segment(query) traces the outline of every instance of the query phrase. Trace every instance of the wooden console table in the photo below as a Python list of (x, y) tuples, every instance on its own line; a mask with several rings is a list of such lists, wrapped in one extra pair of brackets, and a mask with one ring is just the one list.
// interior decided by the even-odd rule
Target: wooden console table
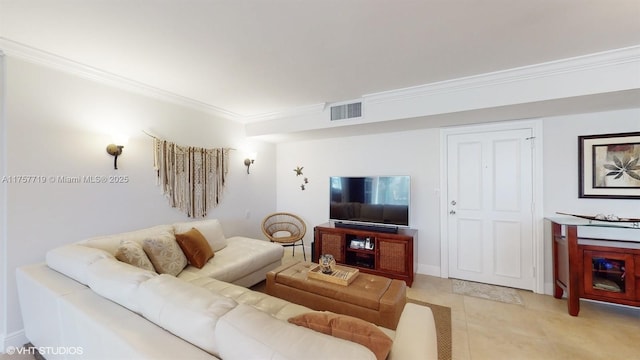
[[(415, 249), (417, 241), (417, 230), (404, 228), (399, 229), (397, 233), (388, 233), (372, 230), (336, 227), (334, 222), (324, 224), (314, 227), (314, 248), (313, 262), (317, 262), (320, 254), (329, 254), (333, 255), (337, 263), (357, 268), (362, 272), (405, 281), (408, 287), (412, 285), (417, 264), (417, 253)], [(351, 248), (352, 241), (372, 244), (370, 248)]]
[(547, 218), (552, 224), (554, 297), (560, 299), (566, 292), (568, 305), (568, 311), (570, 315), (577, 316), (580, 309), (579, 299), (582, 298), (634, 306), (640, 306), (640, 240), (619, 240), (585, 237), (578, 237), (578, 228), (583, 226), (603, 228), (623, 228), (628, 229), (640, 238), (640, 228), (635, 224), (620, 225), (567, 217)]

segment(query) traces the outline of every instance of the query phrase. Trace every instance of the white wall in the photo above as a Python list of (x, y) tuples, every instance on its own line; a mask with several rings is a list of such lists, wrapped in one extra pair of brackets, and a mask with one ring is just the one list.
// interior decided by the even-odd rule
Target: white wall
[[(427, 129), (414, 131), (310, 141), (279, 144), (277, 148), (277, 210), (297, 213), (306, 221), (308, 229), (305, 239), (306, 244), (310, 244), (313, 239), (313, 227), (327, 221), (329, 216), (329, 176), (403, 175), (411, 175), (411, 194), (410, 227), (418, 229), (418, 248), (419, 272), (439, 275), (440, 242), (439, 235), (439, 129)], [(296, 166), (304, 166), (304, 176), (310, 178), (305, 191), (300, 191), (301, 177), (297, 177), (293, 171)]]
[[(439, 128), (412, 131), (279, 144), (277, 148), (277, 209), (283, 211), (291, 211), (301, 215), (310, 229), (328, 220), (329, 190), (328, 177), (334, 175), (410, 175), (412, 179), (411, 212), (410, 226), (419, 230), (418, 257), (418, 272), (438, 276), (440, 272), (440, 220), (439, 207), (440, 195), (438, 191), (440, 175)], [(615, 111), (543, 118), (543, 152), (544, 200), (543, 209), (545, 216), (554, 215), (556, 211), (590, 214), (613, 213), (628, 217), (640, 217), (640, 200), (578, 199), (577, 135), (640, 131), (640, 109)], [(545, 238), (545, 284), (552, 284), (549, 240)], [(309, 177), (310, 182), (304, 192), (299, 189), (301, 179), (296, 177), (293, 170), (297, 165), (304, 166), (304, 175)], [(309, 244), (314, 236), (309, 230), (304, 240)]]
[(548, 118), (544, 120), (544, 170), (545, 176), (544, 187), (545, 215), (552, 215), (557, 211), (582, 214), (613, 213), (619, 216), (640, 218), (640, 200), (620, 199), (590, 199), (578, 198), (578, 136), (615, 133), (634, 132), (640, 132), (640, 109), (634, 109), (566, 116)]
[[(129, 182), (125, 184), (46, 184), (8, 184), (7, 205), (3, 210), (7, 216), (6, 228), (2, 228), (1, 248), (7, 248), (0, 255), (2, 270), (6, 275), (1, 284), (0, 317), (6, 338), (4, 346), (20, 338), (22, 328), (15, 282), (15, 267), (43, 261), (46, 250), (91, 236), (137, 229), (158, 224), (188, 220), (186, 215), (170, 207), (156, 185), (152, 151), (152, 139), (141, 132), (145, 130), (182, 145), (209, 147), (230, 147), (239, 149), (231, 152), (228, 181), (221, 204), (209, 213), (209, 218), (220, 218), (226, 235), (243, 235), (263, 238), (259, 225), (263, 216), (275, 210), (275, 145), (247, 140), (242, 125), (193, 109), (125, 91), (67, 73), (41, 66), (6, 56), (6, 112), (3, 124), (6, 129), (7, 142), (3, 144), (7, 157), (3, 176), (35, 175), (47, 178), (61, 176), (116, 175), (129, 176)], [(118, 170), (113, 170), (113, 157), (106, 153), (106, 145), (112, 142), (112, 133), (127, 133), (130, 138), (118, 160)], [(246, 147), (257, 151), (259, 157), (248, 176), (243, 163)]]

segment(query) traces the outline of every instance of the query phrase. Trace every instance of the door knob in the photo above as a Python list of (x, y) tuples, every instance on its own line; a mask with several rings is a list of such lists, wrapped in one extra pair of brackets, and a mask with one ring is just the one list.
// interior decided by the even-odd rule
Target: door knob
[(457, 213), (453, 210), (452, 210), (448, 213), (451, 215), (453, 215)]
[(452, 203), (450, 204), (455, 206), (457, 204), (455, 200), (453, 200), (450, 202)]

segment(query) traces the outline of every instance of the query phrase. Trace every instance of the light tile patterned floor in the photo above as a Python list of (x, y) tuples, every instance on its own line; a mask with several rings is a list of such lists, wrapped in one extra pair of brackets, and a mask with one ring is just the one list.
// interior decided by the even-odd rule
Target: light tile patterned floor
[(526, 291), (517, 290), (525, 303), (518, 305), (453, 294), (451, 280), (422, 275), (418, 275), (413, 286), (408, 292), (408, 296), (421, 300), (452, 308), (453, 359), (563, 359), (640, 359), (640, 309), (585, 301), (581, 301), (581, 310), (578, 317), (570, 316), (567, 312), (567, 301), (556, 299), (549, 295), (541, 295)]

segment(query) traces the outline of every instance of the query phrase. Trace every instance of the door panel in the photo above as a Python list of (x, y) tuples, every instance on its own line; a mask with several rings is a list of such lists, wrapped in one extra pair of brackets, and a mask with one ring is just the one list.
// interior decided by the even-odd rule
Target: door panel
[(344, 235), (340, 234), (326, 233), (320, 233), (321, 241), (321, 245), (320, 254), (332, 254), (337, 263), (345, 263), (345, 247), (345, 239)]
[(406, 261), (407, 259), (408, 249), (407, 247), (408, 243), (404, 241), (395, 241), (391, 239), (385, 239), (379, 238), (377, 247), (378, 263), (378, 270), (400, 273), (401, 274), (407, 273), (408, 269)]
[(494, 142), (493, 156), (494, 160), (493, 183), (494, 188), (492, 192), (494, 196), (493, 203), (492, 201), (494, 211), (519, 211), (521, 206), (520, 189), (517, 185), (521, 183), (521, 170), (516, 166), (511, 166), (519, 163), (520, 154), (518, 144), (516, 140), (511, 139), (507, 140), (500, 140)]
[(457, 258), (458, 268), (468, 272), (482, 273), (483, 269), (482, 263), (483, 258), (476, 255), (482, 251), (482, 221), (479, 219), (475, 220), (471, 219), (463, 219), (458, 222), (458, 232), (459, 236)]
[(522, 277), (522, 260), (521, 256), (522, 252), (520, 241), (512, 241), (518, 238), (521, 232), (521, 228), (519, 222), (496, 221), (494, 224), (494, 266), (496, 275), (517, 278)]
[(481, 156), (482, 143), (478, 142), (466, 142), (460, 144), (458, 149), (458, 157), (457, 172), (459, 175), (457, 187), (459, 194), (457, 204), (458, 209), (471, 210), (480, 210), (482, 207), (482, 190), (483, 184)]

